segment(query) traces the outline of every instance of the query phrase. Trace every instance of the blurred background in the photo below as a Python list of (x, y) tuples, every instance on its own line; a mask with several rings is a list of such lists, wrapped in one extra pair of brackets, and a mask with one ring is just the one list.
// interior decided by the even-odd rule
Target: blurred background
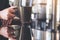
[[(28, 27), (30, 31), (30, 34), (31, 34), (31, 40), (60, 40), (60, 16), (59, 16), (60, 15), (60, 0), (9, 0), (9, 4), (10, 4), (10, 6), (13, 6), (15, 5), (19, 7), (25, 7), (25, 8), (28, 7), (27, 9), (29, 10), (28, 12), (27, 11), (24, 11), (24, 10), (27, 10), (25, 9), (23, 10), (23, 8), (21, 9), (22, 12), (18, 12), (18, 11), (16, 11), (16, 16), (15, 18), (14, 21), (13, 20), (11, 25), (18, 25), (21, 26), (20, 24), (21, 24), (21, 20), (20, 19), (22, 19), (20, 18), (21, 14), (20, 13), (22, 13), (22, 16), (23, 14), (26, 16), (22, 17), (23, 19), (24, 19), (23, 21), (27, 21), (23, 18), (26, 17), (27, 19), (30, 20), (31, 22), (30, 24), (29, 23), (27, 25), (30, 25)], [(28, 16), (29, 14), (26, 14), (26, 13), (30, 13), (30, 16)], [(20, 40), (20, 37), (18, 38)], [(31, 3), (30, 5), (29, 3)], [(24, 37), (24, 36), (21, 36)], [(25, 4), (25, 3), (27, 3)], [(31, 18), (29, 19), (29, 18)], [(20, 33), (21, 34), (21, 32)], [(28, 38), (28, 36), (27, 37)], [(31, 8), (30, 8), (31, 7)], [(30, 9), (31, 9), (31, 10)], [(25, 14), (24, 14), (25, 13)], [(28, 18), (27, 17), (28, 17)], [(29, 22), (29, 21), (28, 21)], [(25, 25), (24, 26), (25, 26)], [(21, 28), (20, 28), (21, 29)], [(22, 30), (23, 31), (23, 30)], [(27, 33), (28, 33), (28, 32)], [(27, 34), (28, 35), (28, 34)]]

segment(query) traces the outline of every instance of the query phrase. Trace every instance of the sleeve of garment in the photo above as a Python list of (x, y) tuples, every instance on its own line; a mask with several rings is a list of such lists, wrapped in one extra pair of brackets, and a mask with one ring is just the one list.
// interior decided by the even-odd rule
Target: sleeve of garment
[(8, 40), (8, 39), (0, 35), (0, 40)]
[[(0, 0), (0, 4), (1, 2), (0, 6), (1, 4), (0, 9), (1, 10), (2, 10), (6, 8), (10, 7), (9, 2), (9, 0)], [(0, 35), (0, 40), (8, 40), (8, 39)], [(1, 18), (0, 21), (0, 28), (2, 24)]]
[(0, 9), (0, 11), (6, 8), (10, 7), (9, 2), (9, 0), (0, 0), (0, 6), (1, 4)]
[[(0, 5), (1, 5), (0, 7), (0, 10), (2, 10), (11, 6), (9, 5), (9, 0), (1, 0), (0, 2), (1, 2), (1, 4)], [(2, 24), (1, 19), (0, 19), (0, 28)], [(2, 5), (1, 4), (2, 4)]]
[(6, 8), (10, 7), (9, 2), (9, 0), (6, 0), (5, 4), (5, 8)]

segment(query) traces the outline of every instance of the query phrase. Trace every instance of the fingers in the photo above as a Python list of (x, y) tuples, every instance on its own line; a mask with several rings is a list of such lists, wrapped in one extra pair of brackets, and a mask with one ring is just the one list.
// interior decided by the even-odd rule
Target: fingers
[(8, 38), (7, 27), (1, 27), (1, 31), (0, 29), (1, 32), (0, 32), (2, 36), (6, 37), (7, 38)]
[(16, 15), (10, 13), (6, 16), (8, 16), (8, 19), (14, 18), (15, 16)]
[(14, 9), (18, 7), (14, 6), (11, 6), (13, 7), (9, 7), (8, 11), (9, 11), (8, 15), (7, 15), (9, 20), (10, 19), (12, 18), (12, 20), (15, 16), (14, 13), (16, 10)]
[(15, 6), (11, 6), (13, 7), (9, 7), (9, 12), (12, 13), (16, 11), (15, 9), (18, 7)]
[(9, 11), (8, 18), (12, 18), (15, 17), (14, 12), (15, 12), (17, 7), (15, 6), (11, 6), (13, 7), (9, 7)]
[(10, 30), (7, 31), (8, 33), (9, 38), (14, 38), (15, 39), (16, 38), (14, 34), (14, 30), (15, 31), (12, 27), (7, 28)]
[(6, 37), (7, 38), (14, 38), (15, 39), (16, 38), (14, 34), (14, 29), (10, 27), (9, 28), (7, 27), (2, 27), (0, 31), (2, 32), (0, 32), (2, 36)]
[(9, 40), (15, 40), (17, 39), (9, 38)]
[(7, 19), (15, 16), (14, 13), (16, 10), (15, 11), (16, 6), (12, 6), (12, 7), (7, 8), (1, 11), (0, 10), (0, 15), (2, 19), (7, 20), (9, 20)]

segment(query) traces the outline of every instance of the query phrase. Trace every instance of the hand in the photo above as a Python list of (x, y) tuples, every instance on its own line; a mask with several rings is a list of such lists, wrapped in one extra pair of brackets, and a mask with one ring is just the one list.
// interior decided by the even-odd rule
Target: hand
[(2, 19), (7, 20), (10, 18), (12, 18), (16, 15), (12, 14), (16, 11), (13, 9), (17, 7), (16, 6), (12, 6), (12, 7), (7, 8), (1, 11), (0, 10), (0, 15)]
[(11, 38), (8, 39), (11, 40), (15, 40), (17, 39)]
[(13, 31), (11, 29), (9, 32), (8, 27), (1, 27), (0, 30), (0, 35), (1, 35), (7, 38), (10, 38), (15, 39), (13, 38), (14, 36), (10, 33), (12, 32), (13, 34)]

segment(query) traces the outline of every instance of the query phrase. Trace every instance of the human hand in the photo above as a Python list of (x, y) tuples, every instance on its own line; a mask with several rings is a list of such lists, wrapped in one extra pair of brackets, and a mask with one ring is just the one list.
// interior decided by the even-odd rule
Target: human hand
[(7, 8), (1, 11), (0, 12), (1, 19), (7, 20), (14, 17), (15, 15), (14, 16), (15, 9), (13, 9), (17, 7), (16, 6), (12, 6), (12, 7)]
[(1, 27), (0, 30), (0, 35), (1, 35), (7, 38), (11, 38), (14, 39), (14, 35), (12, 35), (14, 30), (10, 30), (12, 29), (8, 30), (8, 27)]

